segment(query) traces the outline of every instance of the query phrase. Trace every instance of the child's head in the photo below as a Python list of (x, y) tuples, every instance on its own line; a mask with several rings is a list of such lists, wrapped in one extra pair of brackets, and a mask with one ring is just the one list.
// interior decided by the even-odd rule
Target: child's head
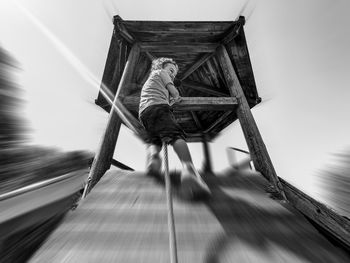
[(153, 71), (156, 70), (165, 69), (169, 63), (175, 66), (176, 73), (175, 71), (174, 76), (177, 74), (178, 70), (178, 66), (174, 60), (170, 58), (162, 57), (160, 58), (154, 59), (152, 62), (152, 66), (151, 70)]

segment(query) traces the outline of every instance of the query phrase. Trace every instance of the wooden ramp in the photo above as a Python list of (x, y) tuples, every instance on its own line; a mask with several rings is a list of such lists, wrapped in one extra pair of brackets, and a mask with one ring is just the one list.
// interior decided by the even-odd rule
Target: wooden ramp
[[(264, 190), (267, 186), (264, 178), (251, 172), (240, 173), (229, 170), (227, 172), (206, 178), (213, 193), (212, 198), (204, 202), (191, 203), (182, 200), (174, 190), (174, 209), (177, 238), (179, 262), (204, 262), (208, 263), (231, 262), (345, 262), (350, 262), (349, 257), (318, 233), (304, 217), (285, 204), (272, 200)], [(140, 172), (129, 172), (110, 169), (77, 209), (69, 213), (62, 224), (56, 229), (45, 243), (34, 255), (30, 262), (144, 262), (170, 262), (167, 219), (167, 211), (164, 184), (146, 176)]]

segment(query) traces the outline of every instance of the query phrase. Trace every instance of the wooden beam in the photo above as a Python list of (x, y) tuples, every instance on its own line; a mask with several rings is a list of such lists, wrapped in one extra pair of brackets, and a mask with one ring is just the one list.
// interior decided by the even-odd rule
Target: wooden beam
[[(203, 127), (198, 117), (196, 112), (192, 111), (190, 111), (192, 118), (196, 125), (198, 129), (202, 131), (203, 129)], [(178, 88), (179, 92), (182, 97), (185, 97), (185, 94), (188, 93), (184, 90), (182, 85), (181, 84)]]
[(117, 14), (114, 18), (114, 20), (115, 30), (130, 44), (134, 44), (135, 42), (135, 38), (129, 33), (125, 27), (125, 26), (120, 22), (124, 20), (118, 15)]
[(350, 252), (350, 220), (339, 215), (329, 208), (323, 204), (317, 201), (291, 185), (285, 181), (281, 178), (279, 178), (284, 188), (285, 193), (289, 201), (294, 207), (319, 226), (330, 235), (342, 246)]
[[(185, 33), (194, 35), (199, 33), (212, 34), (216, 33), (221, 34), (224, 30), (229, 28), (233, 21), (220, 21), (216, 22), (210, 21), (203, 21), (199, 22), (195, 21), (144, 21), (141, 20), (137, 21), (129, 21), (131, 20), (125, 21), (123, 19), (122, 23), (133, 29), (133, 31), (138, 32), (144, 32), (158, 34), (164, 33), (175, 34), (185, 34)], [(115, 18), (119, 17), (120, 16), (115, 16)]]
[(115, 106), (115, 110), (126, 126), (135, 133), (135, 135), (142, 139), (144, 139), (146, 135), (146, 132), (141, 124), (138, 120), (138, 119), (133, 116), (130, 112), (123, 104), (118, 98), (114, 103)]
[(190, 111), (192, 118), (194, 121), (196, 125), (199, 130), (203, 130), (203, 127), (196, 113), (192, 111)]
[(212, 131), (215, 127), (228, 117), (231, 113), (231, 111), (229, 111), (224, 113), (221, 116), (205, 130), (204, 133), (208, 133)]
[(245, 18), (242, 16), (240, 16), (238, 20), (239, 21), (235, 21), (231, 29), (227, 32), (226, 33), (224, 37), (221, 41), (222, 44), (225, 45), (232, 41), (239, 33), (239, 31), (243, 26), (245, 23)]
[(228, 97), (231, 95), (218, 91), (216, 91), (213, 87), (200, 83), (193, 81), (187, 80), (182, 82), (182, 86), (189, 88), (205, 93), (216, 96), (221, 97)]
[[(117, 14), (114, 18), (114, 21), (115, 29), (120, 35), (122, 37), (130, 44), (133, 44), (137, 42), (137, 41), (133, 35), (129, 33), (122, 22), (124, 20), (118, 15)], [(147, 51), (144, 52), (151, 61), (156, 58), (156, 57)]]
[(205, 54), (197, 61), (192, 65), (182, 74), (178, 77), (180, 80), (184, 80), (185, 79), (190, 75), (197, 69), (202, 65), (209, 59), (214, 55), (214, 51), (213, 53), (209, 53)]
[(223, 72), (231, 94), (233, 97), (237, 98), (238, 105), (237, 110), (237, 116), (240, 122), (254, 165), (257, 171), (258, 171), (275, 186), (283, 198), (285, 198), (282, 185), (279, 181), (271, 160), (252, 114), (236, 73), (234, 69), (228, 54), (224, 46), (220, 46), (217, 52), (217, 56)]
[[(88, 181), (84, 189), (83, 198), (89, 193), (94, 186), (100, 179), (110, 165), (113, 156), (116, 143), (118, 137), (121, 124), (121, 119), (117, 113), (114, 106), (113, 106), (110, 112), (108, 121), (106, 129), (96, 154), (89, 174)], [(129, 54), (128, 60), (124, 69), (124, 71), (118, 87), (117, 93), (114, 99), (113, 105), (118, 102), (119, 98), (124, 96), (126, 92), (124, 88), (131, 82), (136, 64), (138, 60), (140, 54), (140, 50), (136, 43), (132, 48)]]
[(232, 110), (237, 104), (237, 102), (235, 98), (231, 97), (183, 97), (181, 102), (172, 105), (172, 108), (176, 111), (186, 111), (190, 110), (195, 111), (213, 111)]
[(117, 61), (117, 57), (120, 51), (119, 43), (120, 41), (120, 37), (116, 35), (114, 30), (110, 43), (110, 45), (105, 66), (101, 83), (100, 88), (101, 91), (99, 92), (98, 97), (94, 102), (98, 105), (102, 105), (108, 103), (108, 99), (106, 99), (104, 94), (102, 93), (104, 92), (106, 93), (110, 91), (113, 84), (115, 85), (117, 80), (116, 76), (119, 74), (119, 67), (118, 69), (119, 64)]
[[(171, 106), (176, 111), (214, 111), (233, 110), (237, 103), (236, 99), (232, 97), (182, 97), (182, 101), (181, 101)], [(132, 96), (128, 96), (124, 98), (123, 103), (126, 107), (133, 110), (137, 110), (139, 105), (140, 97)]]
[(162, 52), (177, 53), (181, 52), (188, 53), (210, 53), (215, 51), (219, 44), (215, 43), (179, 43), (165, 42), (167, 43), (161, 42), (140, 42), (141, 51), (146, 52)]

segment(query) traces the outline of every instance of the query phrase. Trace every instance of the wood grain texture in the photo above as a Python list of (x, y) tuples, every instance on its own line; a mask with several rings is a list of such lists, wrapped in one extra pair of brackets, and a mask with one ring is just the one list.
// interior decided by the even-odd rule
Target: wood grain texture
[(312, 198), (282, 179), (279, 178), (285, 190), (285, 192), (289, 202), (297, 209), (304, 214), (313, 221), (326, 231), (331, 236), (339, 242), (342, 246), (348, 250), (350, 250), (350, 223), (349, 219), (344, 218), (328, 207)]
[(231, 63), (231, 61), (225, 47), (221, 46), (218, 50), (218, 58), (227, 83), (230, 89), (231, 95), (237, 99), (238, 104), (237, 111), (237, 115), (240, 121), (241, 126), (255, 167), (265, 178), (272, 182), (284, 199), (285, 197), (283, 192), (283, 188), (279, 181), (273, 165), (255, 121), (247, 101), (236, 73)]
[[(186, 91), (186, 96), (192, 97), (216, 96), (221, 97), (230, 94), (228, 86), (216, 54), (217, 46), (224, 43), (226, 47), (232, 64), (236, 71), (250, 108), (254, 107), (260, 101), (255, 84), (253, 73), (243, 29), (244, 22), (241, 18), (235, 21), (146, 21), (124, 20), (118, 16), (114, 16), (114, 32), (123, 44), (119, 45), (120, 52), (109, 52), (107, 59), (105, 72), (102, 80), (116, 79), (117, 85), (109, 85), (106, 91), (112, 99), (117, 92), (121, 76), (126, 64), (126, 59), (132, 43), (138, 43), (141, 47), (141, 55), (137, 65), (135, 77), (132, 84), (128, 88), (126, 95), (134, 94), (143, 84), (149, 74), (150, 62), (154, 57), (171, 57), (176, 61), (179, 67), (178, 78), (185, 81), (183, 87)], [(183, 125), (187, 133), (200, 133), (204, 127), (209, 127), (217, 122), (216, 113), (210, 114), (204, 119), (202, 113), (196, 112), (197, 119), (192, 122), (186, 121)], [(231, 114), (228, 118), (224, 119), (211, 130), (211, 138), (217, 137), (222, 130), (238, 118), (236, 114)], [(111, 107), (101, 96), (100, 92), (95, 103), (109, 112)], [(114, 76), (109, 76), (114, 63), (118, 63), (115, 67), (119, 67), (119, 73)], [(136, 105), (130, 113), (137, 118), (137, 110)]]
[[(181, 101), (171, 106), (176, 111), (212, 111), (233, 110), (237, 103), (236, 99), (231, 97), (182, 97)], [(127, 108), (134, 109), (138, 109), (140, 97), (128, 96), (124, 98), (123, 102)]]
[[(93, 187), (100, 179), (106, 171), (110, 166), (113, 156), (121, 125), (122, 121), (121, 116), (118, 115), (117, 111), (113, 109), (110, 113), (107, 124), (107, 126), (96, 154), (89, 174), (89, 180), (85, 188), (84, 197), (88, 194)], [(116, 96), (115, 96), (113, 104), (117, 104), (120, 98), (124, 96), (126, 92), (125, 87), (132, 81), (136, 63), (138, 60), (140, 53), (138, 45), (134, 45), (129, 55), (127, 65), (121, 78)]]
[[(266, 180), (258, 174), (245, 172), (238, 173), (232, 170), (227, 170), (215, 176), (207, 175), (206, 180), (213, 194), (212, 198), (204, 202), (190, 202), (183, 200), (179, 194), (177, 184), (173, 185), (174, 189), (174, 209), (178, 249), (179, 262), (185, 263), (202, 262), (307, 262), (349, 262), (349, 257), (322, 237), (299, 213), (292, 213), (287, 204), (283, 205), (269, 198), (263, 189), (267, 187)], [(147, 177), (143, 173), (109, 170), (86, 199), (75, 211), (70, 213), (32, 258), (29, 262), (126, 262), (169, 262), (167, 215), (164, 184), (160, 181)]]

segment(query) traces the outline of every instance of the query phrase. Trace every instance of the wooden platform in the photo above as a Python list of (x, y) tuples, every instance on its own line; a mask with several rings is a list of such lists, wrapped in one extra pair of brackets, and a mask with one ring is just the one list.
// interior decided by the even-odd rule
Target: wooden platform
[[(350, 258), (319, 234), (306, 219), (287, 205), (271, 199), (264, 191), (266, 180), (257, 174), (228, 171), (206, 179), (213, 193), (212, 198), (204, 202), (191, 203), (183, 200), (174, 191), (174, 208), (178, 247), (179, 262), (205, 262), (209, 263), (232, 262), (350, 262)], [(148, 178), (143, 173), (110, 170), (102, 179), (79, 207), (70, 213), (33, 257), (30, 262), (150, 262), (170, 262), (169, 257), (167, 214), (164, 185), (152, 178)]]

